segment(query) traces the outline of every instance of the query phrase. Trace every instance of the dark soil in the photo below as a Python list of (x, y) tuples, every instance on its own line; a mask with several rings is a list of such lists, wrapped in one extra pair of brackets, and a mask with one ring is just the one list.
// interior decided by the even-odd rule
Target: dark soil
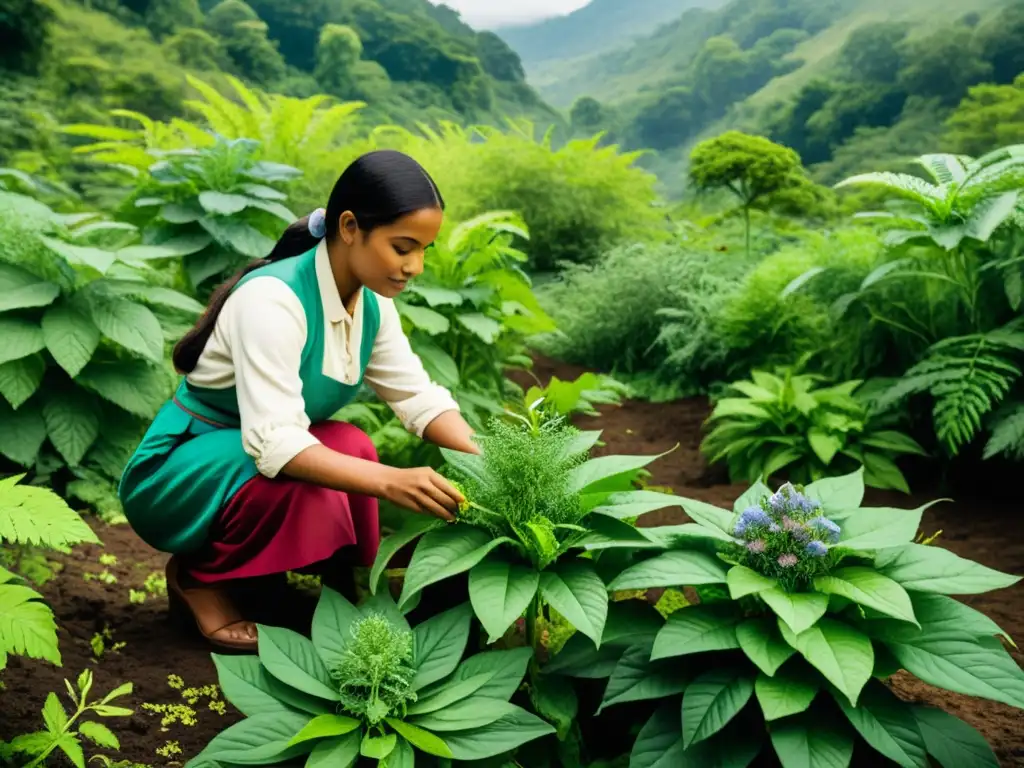
[[(201, 689), (218, 681), (208, 647), (194, 631), (168, 621), (166, 597), (150, 597), (142, 604), (129, 604), (129, 588), (140, 590), (149, 573), (162, 573), (166, 557), (143, 544), (127, 526), (96, 527), (104, 547), (84, 546), (62, 559), (63, 571), (42, 590), (59, 620), (63, 670), (43, 662), (12, 657), (1, 677), (7, 688), (0, 692), (0, 740), (42, 728), (41, 708), (48, 692), (55, 691), (65, 699), (63, 677), (73, 680), (87, 666), (95, 671), (94, 695), (101, 695), (129, 679), (135, 684), (134, 694), (117, 703), (135, 708), (134, 717), (106, 719), (122, 742), (121, 754), (113, 757), (154, 766), (181, 765), (200, 751), (215, 735), (239, 718), (229, 706), (223, 715), (208, 694), (172, 688), (167, 676), (178, 675), (187, 688)], [(717, 471), (709, 471), (698, 449), (702, 424), (709, 411), (705, 400), (695, 399), (669, 404), (626, 403), (619, 408), (603, 408), (601, 419), (579, 418), (580, 428), (603, 429), (604, 452), (651, 455), (677, 448), (651, 466), (653, 484), (673, 487), (676, 492), (728, 508), (745, 487), (731, 484)], [(1024, 574), (1024, 525), (1018, 505), (959, 495), (957, 502), (938, 505), (925, 513), (924, 532), (942, 531), (941, 540), (951, 551), (1005, 572)], [(901, 674), (893, 684), (902, 697), (940, 706), (977, 727), (994, 748), (1003, 766), (1024, 766), (1024, 714), (1007, 706), (940, 691)], [(252, 604), (252, 618), (302, 631), (308, 628), (314, 601), (305, 594), (282, 586), (273, 586)], [(1024, 638), (1024, 586), (968, 599), (971, 605), (991, 617), (1015, 638)], [(948, 493), (921, 491), (910, 497), (869, 492), (868, 504), (913, 508)], [(540, 360), (534, 372), (545, 383), (554, 372), (562, 379), (573, 379), (581, 370)], [(641, 525), (673, 524), (687, 521), (681, 510), (669, 511), (643, 517)], [(111, 632), (105, 644), (125, 643), (97, 657), (89, 642), (105, 629)], [(85, 577), (105, 570), (117, 578), (116, 584)], [(117, 565), (100, 565), (100, 555), (116, 555)], [(157, 754), (170, 743), (181, 750), (175, 754)]]

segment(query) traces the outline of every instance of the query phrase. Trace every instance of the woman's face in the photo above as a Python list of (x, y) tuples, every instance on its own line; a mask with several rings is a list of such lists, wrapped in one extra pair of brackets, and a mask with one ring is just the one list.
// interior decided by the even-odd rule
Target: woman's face
[(342, 213), (340, 234), (349, 249), (348, 265), (358, 282), (375, 293), (392, 299), (403, 291), (408, 281), (423, 272), (425, 249), (434, 242), (442, 225), (443, 213), (440, 208), (426, 208), (406, 215), (391, 224), (378, 227), (368, 234), (359, 230), (351, 213)]

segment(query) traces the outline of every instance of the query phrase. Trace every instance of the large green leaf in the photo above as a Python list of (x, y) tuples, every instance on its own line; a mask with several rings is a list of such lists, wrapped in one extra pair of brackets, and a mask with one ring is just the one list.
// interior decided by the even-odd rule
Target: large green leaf
[(46, 347), (42, 331), (39, 324), (15, 317), (0, 316), (0, 364), (6, 363), (33, 355)]
[(0, 433), (3, 437), (0, 441), (0, 454), (26, 468), (33, 465), (46, 438), (46, 425), (38, 400), (23, 404), (17, 411), (11, 409), (5, 401), (0, 400)]
[(650, 661), (650, 656), (653, 645), (653, 641), (645, 640), (626, 648), (618, 662), (608, 681), (598, 713), (607, 707), (630, 702), (658, 699), (682, 693), (686, 688), (691, 675), (687, 669), (676, 660), (668, 661)]
[(580, 633), (573, 634), (556, 655), (546, 663), (542, 670), (547, 674), (555, 674), (573, 677), (600, 679), (607, 678), (613, 673), (624, 648), (646, 639), (653, 641), (665, 621), (654, 607), (641, 600), (610, 602), (608, 616), (599, 648), (590, 639)]
[(1006, 651), (999, 640), (993, 637), (980, 637), (970, 631), (930, 626), (925, 617), (921, 617), (922, 630), (889, 621), (873, 623), (868, 629), (874, 637), (882, 641), (904, 669), (929, 684), (959, 693), (991, 699), (1024, 709), (1024, 672)]
[(685, 765), (682, 726), (678, 703), (660, 707), (640, 730), (631, 752), (629, 768), (678, 768)]
[(540, 574), (532, 567), (491, 556), (474, 566), (469, 575), (469, 594), (473, 609), (488, 634), (488, 643), (497, 642), (514, 622), (524, 613), (539, 588)]
[(904, 768), (929, 768), (924, 741), (910, 706), (898, 698), (882, 683), (873, 681), (864, 688), (857, 706), (853, 706), (842, 696), (835, 696), (836, 700), (849, 721), (866, 742), (883, 755)]
[(127, 299), (107, 296), (96, 292), (86, 294), (82, 294), (85, 298), (81, 300), (83, 310), (87, 312), (94, 325), (105, 337), (127, 350), (157, 363), (162, 362), (164, 347), (163, 331), (158, 320), (148, 308)]
[(450, 327), (450, 322), (447, 317), (429, 308), (414, 305), (402, 304), (400, 308), (402, 316), (409, 320), (413, 326), (432, 336), (448, 333)]
[(47, 428), (47, 434), (51, 443), (65, 461), (71, 466), (78, 466), (87, 452), (99, 437), (100, 429), (99, 413), (94, 398), (80, 389), (71, 387), (48, 393), (42, 411)]
[(865, 488), (863, 477), (863, 467), (845, 476), (823, 478), (805, 487), (805, 495), (820, 502), (826, 516), (833, 512), (853, 510), (860, 508), (864, 495)]
[(312, 718), (291, 741), (291, 745), (313, 740), (342, 736), (359, 730), (362, 725), (361, 721), (354, 718), (334, 713), (325, 713)]
[(420, 296), (425, 299), (428, 305), (432, 307), (443, 306), (457, 306), (463, 303), (463, 297), (456, 291), (443, 287), (421, 284), (418, 282), (407, 287), (409, 292)]
[(292, 737), (300, 731), (310, 719), (309, 714), (279, 713), (260, 714), (244, 719), (215, 736), (196, 759), (200, 764), (204, 759), (231, 764), (271, 764), (285, 762), (308, 751), (308, 745), (289, 746)]
[(72, 245), (56, 239), (41, 235), (38, 238), (52, 251), (65, 260), (72, 266), (85, 267), (101, 274), (105, 274), (115, 261), (115, 254), (98, 248)]
[(361, 611), (333, 589), (323, 587), (313, 616), (311, 628), (311, 640), (318, 655), (328, 669), (335, 668), (341, 664), (345, 649), (351, 639), (351, 630), (353, 625), (361, 616)]
[(641, 562), (623, 571), (608, 587), (612, 591), (679, 586), (692, 586), (724, 583), (726, 579), (726, 566), (721, 560), (705, 553), (696, 551), (672, 551)]
[(926, 593), (911, 593), (911, 599), (920, 624), (928, 627), (929, 631), (934, 633), (948, 630), (963, 631), (980, 636), (1002, 636), (1012, 645), (1016, 647), (1012, 638), (998, 625), (984, 614), (956, 599), (942, 595)]
[[(521, 684), (534, 651), (530, 647), (509, 650), (489, 651), (475, 654), (460, 664), (449, 680), (445, 681), (444, 686), (470, 680), (480, 675), (488, 676), (488, 681), (474, 691), (479, 695), (508, 701), (515, 693)], [(425, 698), (439, 690), (435, 688), (420, 693), (421, 698)]]
[(510, 751), (528, 742), (556, 732), (554, 727), (537, 717), (519, 708), (514, 712), (488, 725), (477, 728), (446, 734), (445, 742), (450, 749), (455, 760), (464, 761), (481, 760)]
[(162, 369), (141, 361), (119, 361), (88, 365), (75, 381), (128, 412), (141, 417), (152, 419), (164, 404), (171, 393), (168, 378)]
[(922, 706), (913, 706), (912, 712), (924, 741), (927, 751), (942, 768), (998, 768), (1000, 763), (983, 736), (975, 729), (958, 718), (940, 709)]
[(909, 542), (914, 539), (920, 526), (923, 511), (939, 501), (933, 501), (914, 510), (908, 510), (893, 508), (863, 508), (844, 518), (841, 523), (840, 547), (858, 550), (875, 550)]
[(68, 304), (58, 303), (47, 310), (42, 319), (41, 326), (45, 346), (58, 364), (73, 378), (77, 376), (89, 362), (99, 344), (101, 336), (100, 331), (86, 315), (78, 311)]
[(745, 566), (733, 566), (728, 572), (726, 581), (729, 589), (730, 595), (733, 600), (738, 600), (748, 595), (760, 593), (770, 589), (778, 587), (778, 582), (774, 579), (768, 578)]
[(304, 768), (354, 768), (359, 757), (362, 734), (357, 731), (339, 737), (326, 739), (316, 744), (313, 748), (304, 764)]
[(456, 316), (461, 325), (483, 341), (484, 343), (490, 345), (495, 343), (503, 330), (501, 323), (481, 313), (461, 313)]
[(608, 613), (608, 598), (606, 586), (589, 562), (581, 559), (559, 562), (540, 574), (539, 590), (542, 596), (552, 607), (578, 630), (599, 645)]
[(601, 481), (629, 472), (641, 469), (666, 454), (668, 452), (654, 456), (632, 456), (612, 455), (593, 458), (571, 470), (569, 477), (569, 490), (573, 492), (586, 492), (586, 489)]
[(671, 614), (665, 625), (657, 635), (650, 659), (655, 660), (708, 651), (736, 649), (740, 647), (736, 634), (736, 626), (745, 618), (733, 605), (703, 605), (686, 607)]
[(776, 720), (804, 712), (809, 708), (820, 688), (814, 675), (801, 673), (795, 665), (787, 665), (772, 677), (760, 672), (755, 682), (755, 693), (766, 721)]
[(6, 312), (11, 310), (47, 306), (60, 294), (60, 288), (56, 284), (45, 281), (31, 273), (16, 266), (0, 262), (0, 312)]
[(380, 544), (377, 555), (371, 569), (369, 584), (371, 593), (375, 594), (380, 584), (381, 576), (396, 553), (417, 538), (429, 531), (446, 526), (444, 521), (431, 515), (409, 514), (405, 518), (401, 528), (385, 538)]
[(781, 637), (777, 622), (768, 617), (758, 617), (745, 620), (736, 626), (736, 634), (740, 647), (751, 661), (767, 675), (773, 675), (796, 651)]
[(228, 216), (241, 212), (249, 205), (250, 198), (244, 195), (232, 194), (209, 190), (199, 193), (198, 200), (205, 211), (212, 214)]
[[(41, 595), (28, 587), (16, 584), (6, 583), (0, 585), (0, 655), (4, 658), (10, 653), (37, 659), (44, 659), (58, 666), (63, 663), (58, 645), (56, 624), (52, 610), (41, 599)], [(4, 522), (0, 515), (0, 526)]]
[(487, 531), (464, 524), (456, 524), (426, 533), (418, 543), (405, 574), (405, 580), (398, 604), (401, 609), (419, 592), (427, 586), (468, 571), (485, 558), (491, 551), (505, 543), (512, 543), (511, 539), (504, 537), (493, 539)]
[(829, 575), (816, 577), (813, 581), (815, 589), (824, 594), (835, 594), (888, 615), (918, 625), (909, 595), (898, 583), (869, 567), (853, 566), (835, 570)]
[(487, 725), (515, 712), (518, 708), (509, 702), (478, 696), (470, 696), (431, 713), (411, 717), (409, 722), (417, 727), (431, 731), (441, 732), (460, 731)]
[(419, 696), (416, 701), (408, 705), (406, 711), (409, 716), (417, 716), (431, 714), (451, 706), (473, 695), (482, 688), (492, 679), (492, 674), (482, 673), (467, 679), (445, 681), (442, 685), (433, 687), (424, 695)]
[(220, 219), (205, 217), (199, 220), (199, 224), (220, 244), (237, 252), (251, 259), (265, 258), (273, 249), (274, 241), (261, 233), (250, 225), (235, 219)]
[[(651, 512), (671, 507), (682, 507), (682, 501), (681, 497), (655, 491), (645, 490), (619, 492), (611, 494), (592, 510), (595, 512), (619, 519), (640, 517)], [(591, 435), (600, 435), (598, 431)]]
[(1016, 585), (1022, 578), (1003, 573), (963, 558), (941, 547), (911, 543), (878, 551), (875, 560), (875, 565), (881, 573), (898, 582), (907, 590), (952, 595), (977, 594)]
[(828, 605), (828, 596), (816, 593), (793, 593), (787, 592), (780, 587), (760, 591), (759, 595), (775, 613), (795, 634), (799, 634), (814, 625), (824, 614)]
[(871, 641), (861, 632), (837, 620), (824, 618), (812, 627), (799, 634), (794, 634), (780, 618), (779, 625), (784, 639), (855, 705), (862, 689), (872, 674), (875, 658)]
[(27, 401), (40, 389), (46, 369), (46, 362), (42, 355), (35, 354), (0, 365), (0, 394), (5, 398), (12, 408), (17, 409)]
[(683, 499), (682, 505), (688, 516), (701, 525), (719, 531), (732, 539), (734, 527), (734, 515), (728, 511), (695, 499)]
[(218, 682), (227, 700), (243, 714), (250, 717), (260, 714), (271, 714), (283, 711), (296, 711), (322, 715), (332, 710), (327, 702), (288, 688), (267, 673), (256, 656), (211, 654), (218, 674)]
[(775, 725), (770, 732), (772, 743), (783, 768), (848, 768), (853, 755), (854, 741), (848, 730), (814, 717), (807, 713), (784, 720)]
[(695, 743), (705, 740), (721, 730), (739, 713), (753, 694), (754, 688), (754, 678), (742, 667), (719, 667), (705, 672), (694, 679), (686, 688), (683, 699), (682, 714), (684, 745), (687, 749)]
[(411, 724), (394, 717), (390, 717), (385, 720), (400, 736), (422, 752), (444, 758), (452, 758), (453, 754), (444, 740), (430, 732), (416, 725)]
[(412, 684), (413, 690), (419, 690), (450, 675), (459, 664), (468, 642), (472, 611), (470, 605), (464, 604), (431, 618), (415, 627), (414, 632), (414, 662), (416, 673)]
[(268, 672), (283, 683), (302, 692), (332, 701), (340, 701), (340, 696), (325, 665), (318, 655), (312, 641), (294, 631), (284, 628), (258, 625), (258, 647), (259, 659)]

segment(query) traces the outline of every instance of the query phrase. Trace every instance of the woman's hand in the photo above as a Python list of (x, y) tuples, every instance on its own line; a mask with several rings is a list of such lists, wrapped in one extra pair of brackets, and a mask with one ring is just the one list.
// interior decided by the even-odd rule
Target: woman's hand
[(406, 509), (423, 514), (432, 514), (448, 522), (453, 522), (460, 503), (464, 501), (463, 495), (447, 480), (430, 467), (423, 467), (402, 469), (382, 466), (382, 474), (378, 496)]

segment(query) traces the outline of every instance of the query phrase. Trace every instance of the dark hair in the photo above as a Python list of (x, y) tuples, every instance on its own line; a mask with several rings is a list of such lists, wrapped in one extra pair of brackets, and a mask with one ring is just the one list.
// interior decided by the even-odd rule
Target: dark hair
[[(347, 210), (353, 213), (360, 231), (367, 235), (378, 227), (389, 225), (405, 215), (426, 208), (444, 208), (444, 202), (437, 185), (421, 165), (409, 156), (393, 150), (378, 150), (360, 156), (342, 173), (333, 188), (326, 207), (326, 238), (329, 242), (338, 236), (340, 216)], [(195, 325), (175, 346), (172, 357), (176, 370), (184, 375), (193, 371), (214, 329), (218, 317), (231, 291), (245, 275), (267, 264), (306, 253), (318, 245), (319, 239), (310, 232), (308, 215), (288, 226), (268, 256), (251, 263), (214, 290), (204, 312)]]

